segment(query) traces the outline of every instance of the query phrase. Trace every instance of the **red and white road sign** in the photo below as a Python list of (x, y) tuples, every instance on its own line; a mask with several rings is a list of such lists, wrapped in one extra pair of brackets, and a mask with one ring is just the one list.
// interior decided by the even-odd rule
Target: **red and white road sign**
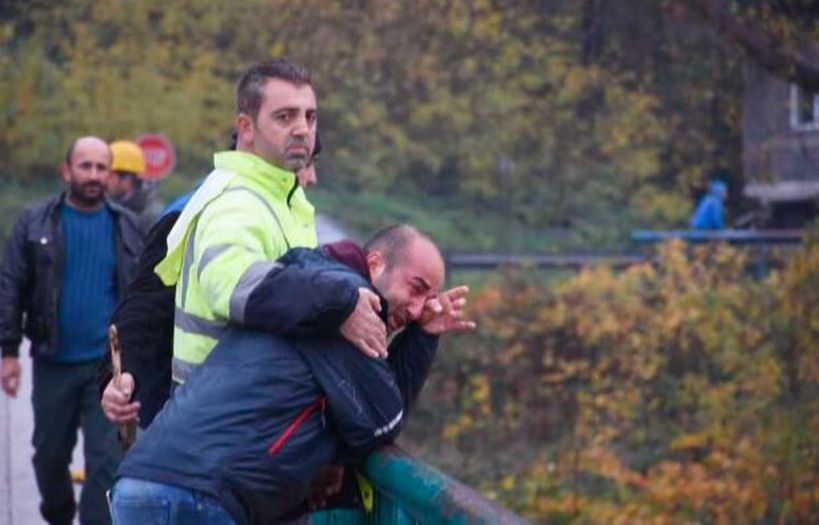
[(175, 149), (172, 142), (163, 135), (150, 133), (141, 135), (136, 141), (143, 151), (146, 159), (146, 170), (144, 176), (147, 179), (161, 179), (168, 175), (175, 168), (176, 158)]

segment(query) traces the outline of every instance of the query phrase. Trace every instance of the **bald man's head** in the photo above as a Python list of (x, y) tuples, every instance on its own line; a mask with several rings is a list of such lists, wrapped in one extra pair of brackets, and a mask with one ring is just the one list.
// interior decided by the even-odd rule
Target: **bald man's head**
[(77, 138), (74, 142), (72, 142), (66, 152), (65, 159), (65, 163), (70, 165), (72, 158), (75, 149), (78, 144), (98, 144), (96, 145), (104, 144), (108, 148), (109, 154), (112, 160), (113, 156), (107, 142), (101, 138), (96, 136), (85, 136)]
[(67, 199), (69, 204), (80, 209), (94, 209), (102, 203), (109, 175), (112, 158), (111, 152), (107, 142), (96, 136), (85, 136), (77, 139), (69, 148), (66, 154), (66, 160), (61, 169), (61, 175), (67, 186)]
[(389, 227), (377, 233), (366, 245), (368, 267), (373, 284), (380, 294), (386, 299), (389, 306), (388, 328), (394, 331), (409, 322), (417, 320), (420, 316), (426, 301), (436, 295), (440, 290), (444, 282), (445, 267), (442, 255), (430, 237), (413, 226), (404, 224)]

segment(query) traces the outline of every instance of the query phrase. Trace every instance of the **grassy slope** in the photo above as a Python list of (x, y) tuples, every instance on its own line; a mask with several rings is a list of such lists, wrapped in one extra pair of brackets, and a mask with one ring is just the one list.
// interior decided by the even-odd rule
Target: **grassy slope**
[[(480, 251), (551, 253), (589, 251), (589, 246), (601, 246), (592, 239), (601, 237), (601, 232), (527, 226), (504, 214), (480, 209), (463, 202), (426, 197), (406, 191), (397, 191), (393, 194), (387, 195), (365, 192), (357, 192), (336, 188), (329, 189), (320, 187), (309, 190), (309, 196), (319, 212), (334, 217), (353, 232), (364, 237), (381, 227), (398, 222), (412, 223), (428, 232), (448, 251)], [(602, 232), (609, 240), (605, 244), (606, 249), (614, 246), (611, 232)]]

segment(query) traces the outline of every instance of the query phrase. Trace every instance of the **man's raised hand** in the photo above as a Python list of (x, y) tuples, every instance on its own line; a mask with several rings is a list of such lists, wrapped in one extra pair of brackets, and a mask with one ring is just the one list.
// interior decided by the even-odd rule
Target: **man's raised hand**
[(466, 296), (469, 291), (468, 286), (462, 285), (449, 289), (426, 301), (423, 312), (418, 320), (420, 327), (428, 333), (435, 335), (442, 335), (450, 331), (462, 332), (474, 330), (477, 326), (474, 321), (466, 319), (464, 309), (467, 303)]

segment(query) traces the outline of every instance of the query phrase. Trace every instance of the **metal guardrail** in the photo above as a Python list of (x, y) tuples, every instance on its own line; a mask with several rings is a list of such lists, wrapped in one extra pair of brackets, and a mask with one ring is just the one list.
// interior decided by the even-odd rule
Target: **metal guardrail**
[(386, 446), (370, 455), (364, 466), (364, 470), (375, 490), (375, 503), (372, 511), (342, 509), (318, 512), (311, 515), (310, 520), (311, 525), (402, 525), (425, 524), (478, 525), (524, 525), (528, 523), (510, 511), (491, 501), (469, 487), (420, 460), (413, 458), (396, 446)]
[(482, 254), (450, 254), (445, 257), (447, 267), (457, 269), (491, 269), (503, 266), (523, 266), (556, 269), (576, 269), (590, 265), (605, 264), (618, 268), (628, 266), (645, 261), (648, 259), (641, 255), (589, 255), (585, 254), (551, 255), (523, 254), (518, 255), (486, 253)]
[[(648, 255), (640, 254), (512, 254), (486, 253), (455, 253), (445, 256), (447, 268), (457, 269), (476, 270), (494, 269), (503, 266), (521, 266), (551, 269), (578, 269), (585, 266), (605, 264), (617, 269), (652, 260)], [(763, 247), (785, 245), (796, 245), (802, 243), (804, 238), (804, 230), (720, 230), (716, 231), (696, 230), (636, 230), (631, 233), (631, 240), (639, 245), (655, 244), (673, 239), (679, 239), (689, 243), (725, 242), (736, 245), (753, 245)]]
[(803, 230), (729, 230), (636, 230), (631, 233), (631, 239), (638, 243), (654, 243), (666, 241), (672, 239), (679, 239), (693, 243), (718, 242), (727, 242), (731, 244), (758, 244), (763, 245), (798, 244), (803, 241), (804, 234)]

